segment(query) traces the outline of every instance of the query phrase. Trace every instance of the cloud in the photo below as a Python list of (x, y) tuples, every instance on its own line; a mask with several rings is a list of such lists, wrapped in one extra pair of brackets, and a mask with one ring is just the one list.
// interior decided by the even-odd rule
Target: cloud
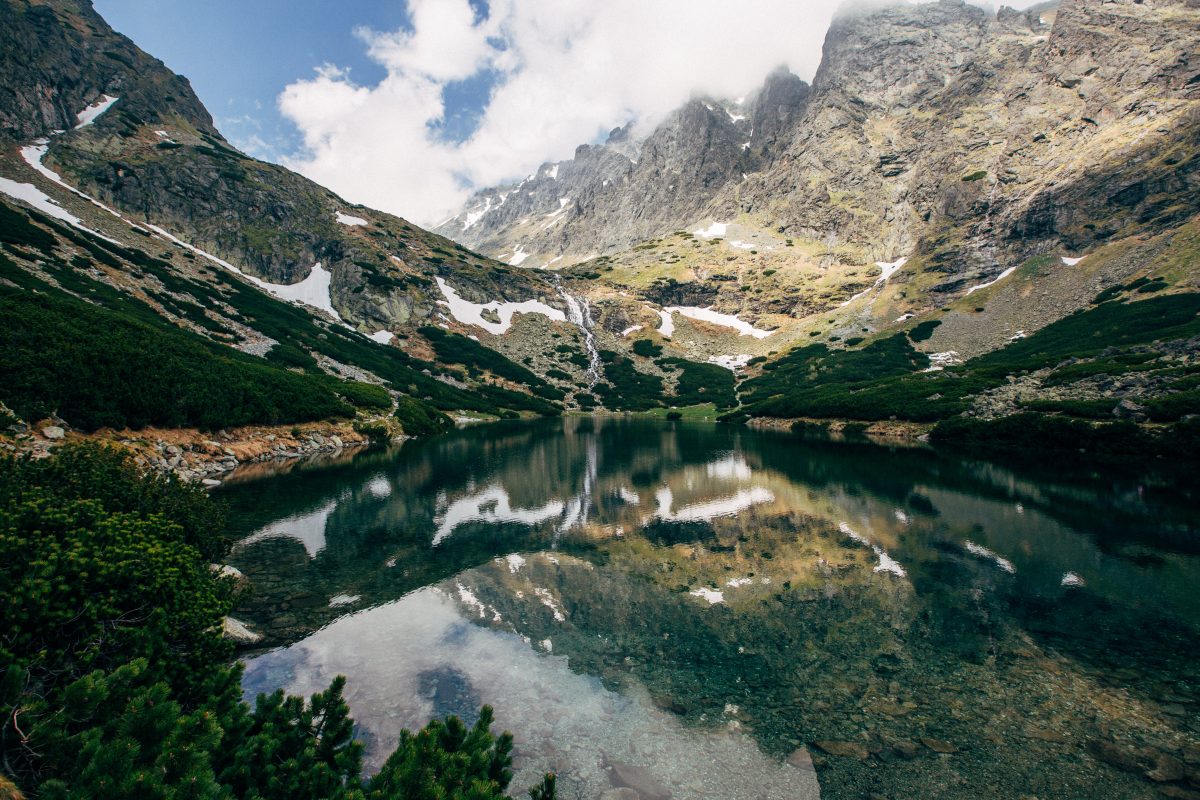
[[(752, 91), (774, 67), (783, 64), (810, 80), (819, 63), (825, 31), (840, 0), (743, 0), (738, 3), (692, 0), (493, 0), (482, 18), (466, 0), (409, 0), (410, 29), (391, 32), (358, 30), (369, 57), (384, 67), (387, 75), (375, 86), (358, 86), (347, 71), (325, 64), (312, 78), (291, 83), (279, 97), (280, 112), (300, 129), (304, 148), (284, 163), (350, 199), (431, 226), (455, 212), (474, 189), (527, 175), (543, 162), (569, 158), (577, 146), (630, 121), (652, 126), (695, 93), (732, 98)], [(474, 132), (463, 142), (440, 139), (437, 128), (448, 114), (443, 95), (446, 85), (471, 78), (489, 70), (499, 76)]]

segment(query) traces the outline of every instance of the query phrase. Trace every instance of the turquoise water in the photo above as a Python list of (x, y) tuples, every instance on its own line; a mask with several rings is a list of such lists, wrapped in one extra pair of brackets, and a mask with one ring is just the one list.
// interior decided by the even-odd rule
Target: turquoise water
[(386, 756), (401, 729), (450, 712), (469, 717), (485, 702), (517, 737), (515, 791), (554, 768), (565, 797), (598, 797), (615, 786), (633, 787), (643, 798), (788, 798), (823, 797), (1155, 797), (1159, 791), (1198, 791), (1200, 746), (1200, 513), (1195, 484), (1168, 475), (1068, 463), (1007, 466), (920, 449), (822, 441), (737, 427), (641, 420), (573, 419), (491, 424), (230, 485), (220, 493), (242, 538), (230, 559), (252, 582), (237, 615), (267, 637), (246, 659), (245, 691), (313, 692), (345, 673), (351, 707), (373, 765)]

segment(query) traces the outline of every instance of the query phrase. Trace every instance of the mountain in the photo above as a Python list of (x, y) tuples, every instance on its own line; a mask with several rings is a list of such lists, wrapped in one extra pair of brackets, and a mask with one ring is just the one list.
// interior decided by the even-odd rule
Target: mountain
[(743, 180), (746, 173), (760, 170), (789, 139), (788, 131), (804, 105), (810, 87), (783, 67), (772, 73), (756, 94), (729, 102), (697, 97), (672, 113), (645, 138), (634, 139), (633, 124), (614, 130), (603, 145), (581, 145), (571, 160), (545, 165), (521, 182), (478, 192), (458, 215), (436, 227), (437, 232), (513, 264), (531, 265), (527, 258), (554, 264), (563, 259), (573, 261), (618, 250), (673, 229), (697, 217), (721, 191)]
[[(633, 327), (678, 355), (750, 365), (738, 375), (755, 380), (786, 350), (819, 345), (837, 360), (898, 334), (916, 350), (911, 368), (954, 366), (997, 351), (1107, 299), (1146, 300), (1154, 295), (1195, 292), (1200, 173), (1200, 8), (1190, 0), (1152, 3), (1074, 0), (994, 13), (955, 0), (847, 8), (835, 17), (811, 88), (781, 69), (743, 104), (698, 97), (683, 106), (639, 143), (637, 161), (606, 146), (581, 146), (573, 160), (543, 167), (524, 184), (481, 192), (438, 231), (502, 260), (552, 267), (592, 304), (600, 329), (619, 341)], [(1078, 387), (1100, 406), (1114, 390)], [(1025, 390), (1048, 401), (1055, 392), (1033, 384)], [(978, 397), (979, 414), (1002, 413)]]
[[(374, 382), (440, 408), (494, 414), (557, 413), (566, 394), (526, 367), (447, 328), (474, 335), (477, 329), (457, 323), (456, 315), (497, 325), (487, 337), (510, 327), (509, 300), (522, 310), (503, 344), (532, 364), (527, 342), (563, 338), (560, 350), (539, 348), (540, 372), (555, 364), (568, 381), (583, 382), (591, 361), (562, 291), (540, 276), (514, 271), (390, 215), (356, 206), (287, 169), (248, 157), (225, 141), (187, 82), (109, 27), (86, 0), (1, 1), (3, 78), (0, 84), (0, 189), (6, 318), (29, 324), (5, 330), (12, 359), (6, 362), (3, 400), (23, 415), (75, 408), (77, 426), (219, 422), (223, 417), (180, 411), (174, 401), (134, 412), (135, 396), (100, 398), (122, 410), (110, 413), (76, 402), (86, 368), (143, 353), (146, 336), (179, 348), (165, 362), (182, 364), (168, 385), (203, 371), (207, 359), (229, 360), (238, 382), (264, 365), (277, 392), (290, 370)], [(60, 314), (96, 328), (131, 323), (129, 348), (96, 349), (90, 328), (87, 347), (71, 349), (71, 359), (51, 352), (38, 321)], [(306, 420), (319, 409), (344, 409), (318, 380), (300, 391), (319, 394), (321, 402), (230, 415), (228, 423)], [(28, 381), (30, 364), (54, 363), (53, 381)], [(79, 312), (78, 301), (98, 309), (94, 315)]]
[[(1187, 324), (1169, 329), (1173, 361), (1139, 362), (1166, 328), (1146, 321), (1149, 307), (1175, 320), (1197, 290), (1200, 74), (1195, 0), (1148, 3), (1079, 0), (996, 14), (953, 1), (849, 8), (835, 18), (812, 86), (781, 67), (743, 99), (693, 98), (646, 133), (633, 123), (516, 183), (482, 191), (455, 217), (433, 234), (389, 214), (354, 205), (295, 173), (242, 154), (224, 139), (186, 81), (111, 29), (85, 0), (2, 0), (4, 78), (0, 90), (0, 200), (5, 210), (4, 275), (14, 308), (48, 291), (171, 330), (165, 341), (185, 334), (245, 369), (268, 366), (273, 382), (294, 375), (381, 384), (418, 429), (430, 410), (498, 415), (702, 405), (708, 415), (901, 417), (1001, 416), (1077, 395), (1094, 415), (1110, 416), (1124, 399), (1139, 408), (1187, 389), (1174, 370), (1194, 357)], [(1139, 329), (1123, 341), (1118, 370), (1104, 350), (1045, 344), (1066, 329), (1083, 336), (1092, 324)], [(1001, 385), (1023, 359), (1051, 372), (1071, 360), (1094, 364), (1084, 383), (1034, 376), (1017, 393)], [(904, 390), (946, 401), (899, 409), (868, 380), (897, 372), (921, 376)], [(323, 400), (286, 413), (260, 407), (260, 418), (310, 417), (356, 390), (310, 384)], [(68, 386), (68, 368), (40, 350), (33, 322), (13, 375), (48, 359)], [(971, 373), (978, 359), (985, 378), (946, 389), (925, 383)], [(27, 411), (55, 409), (59, 394), (21, 399)], [(825, 373), (855, 380), (826, 387)], [(815, 402), (818, 389), (842, 403)]]

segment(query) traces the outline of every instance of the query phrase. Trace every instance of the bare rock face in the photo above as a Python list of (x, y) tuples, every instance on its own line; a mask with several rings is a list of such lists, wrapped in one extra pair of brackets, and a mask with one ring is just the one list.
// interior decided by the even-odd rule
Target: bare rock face
[(783, 236), (825, 243), (847, 263), (868, 264), (908, 255), (915, 259), (910, 269), (933, 273), (932, 294), (950, 295), (998, 276), (1004, 269), (1046, 251), (1084, 252), (1111, 238), (1171, 229), (1200, 211), (1200, 38), (1200, 8), (1194, 0), (1070, 0), (1021, 12), (1005, 8), (994, 14), (957, 0), (897, 5), (844, 12), (832, 24), (812, 88), (781, 69), (742, 104), (695, 99), (679, 109), (642, 142), (636, 164), (604, 146), (619, 165), (601, 170), (581, 154), (558, 169), (573, 181), (561, 220), (550, 200), (518, 216), (472, 203), (473, 227), (451, 222), (441, 231), (491, 254), (536, 253), (539, 265), (561, 256), (566, 263), (627, 248), (704, 220), (735, 220), (743, 214)]
[(479, 192), (458, 215), (435, 230), (502, 260), (524, 263), (520, 254), (529, 254), (527, 266), (566, 261), (620, 249), (677, 227), (701, 215), (709, 202), (782, 149), (808, 95), (808, 85), (784, 69), (775, 70), (760, 91), (740, 102), (697, 97), (682, 105), (641, 141), (633, 141), (630, 127), (615, 129), (603, 146), (580, 146), (571, 160), (545, 165), (521, 183)]
[(0, 50), (0, 73), (8, 90), (0, 93), (0, 134), (15, 141), (25, 141), (55, 130), (69, 130), (77, 124), (76, 114), (105, 93), (121, 97), (126, 108), (148, 123), (179, 116), (204, 133), (216, 134), (211, 117), (195, 95), (187, 79), (168, 70), (162, 62), (147, 55), (126, 38), (112, 31), (87, 0), (52, 0), (36, 3), (25, 0), (0, 1), (0, 24), (4, 45)]

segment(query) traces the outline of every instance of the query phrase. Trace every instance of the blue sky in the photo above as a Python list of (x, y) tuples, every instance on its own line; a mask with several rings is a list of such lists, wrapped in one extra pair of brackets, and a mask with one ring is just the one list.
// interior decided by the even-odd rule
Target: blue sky
[[(359, 26), (382, 31), (408, 29), (411, 24), (405, 0), (140, 0), (94, 0), (97, 11), (115, 28), (189, 80), (227, 138), (254, 155), (276, 161), (299, 150), (303, 142), (298, 128), (279, 113), (276, 99), (289, 84), (312, 75), (317, 67), (326, 63), (348, 68), (355, 83), (374, 86), (386, 76), (387, 68), (368, 57), (363, 41), (354, 33)], [(494, 75), (486, 74), (445, 87), (446, 120), (431, 127), (441, 139), (461, 140), (471, 133), (487, 101)], [(487, 14), (481, 0), (472, 0), (478, 14)]]

